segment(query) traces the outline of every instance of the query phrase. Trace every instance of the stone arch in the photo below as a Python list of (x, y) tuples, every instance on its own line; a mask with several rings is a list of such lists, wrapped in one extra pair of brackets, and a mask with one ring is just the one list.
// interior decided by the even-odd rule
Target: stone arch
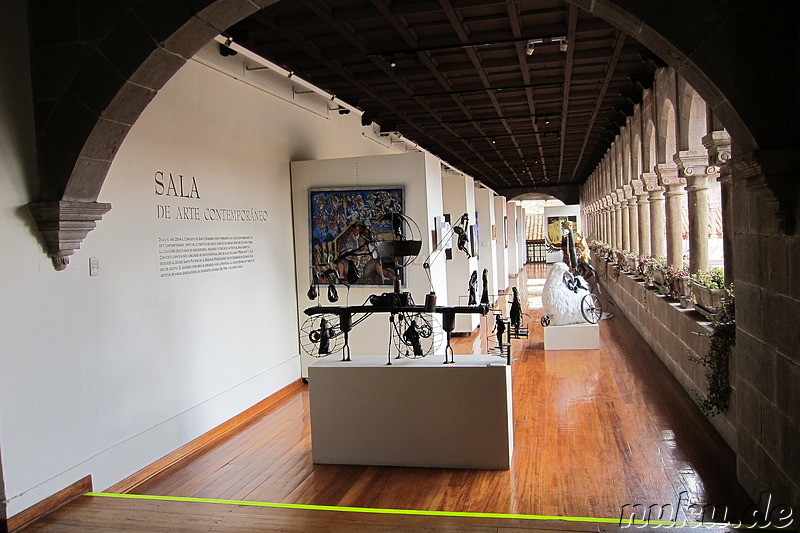
[(640, 179), (644, 168), (642, 158), (643, 151), (641, 133), (637, 123), (637, 127), (633, 129), (631, 144), (631, 165), (632, 179)]
[[(103, 3), (103, 8), (81, 14), (82, 3), (29, 1), (40, 182), (39, 202), (30, 205), (57, 269), (65, 267), (68, 258), (111, 205), (96, 203), (110, 165), (127, 133), (157, 92), (197, 50), (235, 23), (279, 0), (195, 0), (161, 3), (144, 0), (131, 0)], [(797, 7), (788, 1), (782, 5), (732, 7), (723, 3), (694, 3), (678, 17), (664, 16), (660, 0), (625, 2), (618, 0), (567, 0), (631, 35), (676, 69), (706, 100), (743, 151), (785, 144), (785, 138), (797, 138), (800, 130), (796, 101), (797, 73), (789, 69), (768, 73), (761, 58), (771, 56), (775, 39), (787, 39), (786, 64), (796, 63), (797, 51), (791, 40), (797, 18)], [(759, 70), (771, 81), (743, 92), (737, 74), (742, 68)], [(757, 39), (742, 46), (740, 29), (761, 25), (772, 29), (773, 40)], [(759, 101), (772, 102), (766, 113)], [(719, 54), (719, 50), (736, 50), (736, 54)]]
[(680, 77), (678, 81), (679, 100), (678, 149), (682, 151), (705, 151), (701, 139), (707, 132), (707, 104), (692, 86)]
[(673, 157), (677, 152), (677, 123), (674, 103), (666, 97), (661, 104), (658, 116), (658, 121), (656, 129), (657, 135), (657, 143), (656, 147), (657, 159), (657, 163), (661, 164), (671, 162)]
[(647, 173), (652, 171), (656, 163), (657, 154), (656, 149), (656, 136), (655, 125), (652, 119), (648, 118), (645, 125), (644, 132), (643, 161), (643, 167)]

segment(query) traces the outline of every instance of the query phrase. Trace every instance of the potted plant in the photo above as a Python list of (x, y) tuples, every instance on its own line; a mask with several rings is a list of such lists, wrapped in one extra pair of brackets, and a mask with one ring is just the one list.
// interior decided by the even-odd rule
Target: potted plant
[(713, 318), (722, 308), (722, 300), (726, 295), (723, 269), (719, 267), (714, 267), (706, 271), (699, 271), (691, 275), (691, 292), (695, 307), (699, 312), (708, 318)]
[(666, 294), (677, 300), (688, 297), (690, 293), (688, 269), (683, 268), (667, 267), (664, 273), (664, 287), (666, 291), (662, 290)]
[(628, 273), (632, 274), (636, 274), (638, 270), (638, 257), (636, 253), (629, 251), (624, 251), (625, 261), (625, 268)]
[(693, 391), (698, 404), (707, 416), (714, 416), (725, 411), (728, 406), (731, 389), (729, 373), (729, 360), (736, 338), (735, 300), (732, 284), (722, 302), (720, 310), (712, 320), (711, 327), (712, 331), (709, 337), (709, 352), (704, 356), (691, 358), (693, 361), (704, 366), (708, 392)]
[(660, 288), (665, 287), (665, 280), (666, 258), (661, 256), (650, 255), (649, 263), (651, 283)]

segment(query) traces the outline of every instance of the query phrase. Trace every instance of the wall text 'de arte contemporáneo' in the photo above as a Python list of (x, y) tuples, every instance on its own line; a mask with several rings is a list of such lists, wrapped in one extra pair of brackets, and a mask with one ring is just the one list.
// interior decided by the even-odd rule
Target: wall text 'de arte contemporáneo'
[[(159, 268), (161, 277), (168, 277), (242, 269), (246, 265), (255, 261), (253, 252), (254, 236), (243, 234), (228, 234), (220, 235), (214, 231), (215, 235), (169, 236), (158, 237)], [(267, 222), (269, 213), (264, 209), (204, 207), (158, 203), (157, 208), (157, 218), (164, 221), (171, 220), (206, 222)], [(190, 177), (157, 171), (154, 176), (154, 191), (156, 196), (172, 198), (176, 200), (201, 200), (200, 191), (196, 177)], [(225, 229), (234, 229), (235, 225), (225, 225)]]

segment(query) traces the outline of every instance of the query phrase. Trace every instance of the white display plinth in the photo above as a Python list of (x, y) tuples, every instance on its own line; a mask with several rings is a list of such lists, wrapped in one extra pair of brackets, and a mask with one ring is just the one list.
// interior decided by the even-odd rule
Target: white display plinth
[(308, 367), (313, 463), (492, 469), (509, 469), (513, 450), (511, 369), (502, 358), (485, 355), (455, 355), (455, 364), (444, 365), (442, 357), (430, 356), (423, 359), (392, 359), (392, 365), (387, 367), (387, 356), (354, 356), (353, 361), (343, 362), (331, 356)]
[(552, 325), (543, 328), (544, 332), (544, 350), (572, 350), (599, 349), (599, 324), (586, 324), (576, 324), (556, 326)]

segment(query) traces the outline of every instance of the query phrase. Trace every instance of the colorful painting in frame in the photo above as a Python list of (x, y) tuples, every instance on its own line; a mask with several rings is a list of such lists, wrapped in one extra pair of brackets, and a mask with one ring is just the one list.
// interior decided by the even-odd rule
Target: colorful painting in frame
[(377, 222), (384, 215), (394, 213), (402, 214), (404, 190), (400, 187), (313, 190), (309, 190), (309, 205), (311, 236), (311, 262), (312, 276), (320, 283), (345, 283), (364, 286), (391, 286), (399, 275), (402, 280), (402, 272), (392, 265), (387, 265), (372, 255), (368, 244), (370, 235), (374, 238), (392, 230), (391, 220), (381, 224)]

